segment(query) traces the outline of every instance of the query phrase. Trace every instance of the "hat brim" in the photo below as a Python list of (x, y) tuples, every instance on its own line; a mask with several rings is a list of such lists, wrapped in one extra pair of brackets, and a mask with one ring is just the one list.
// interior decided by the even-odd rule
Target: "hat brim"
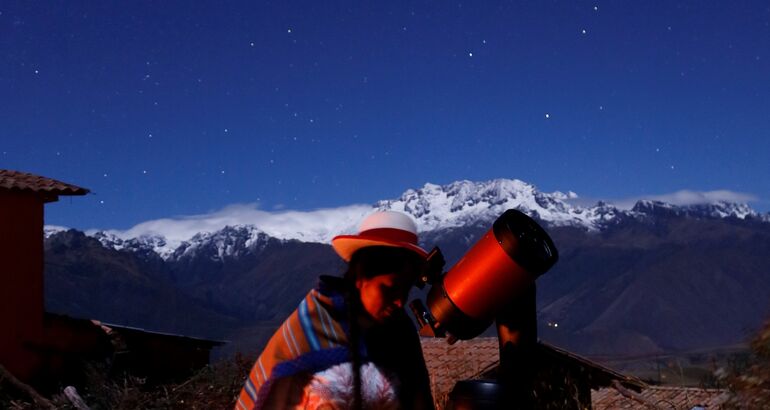
[(332, 239), (332, 245), (337, 254), (348, 263), (353, 255), (357, 250), (367, 247), (376, 246), (396, 247), (409, 250), (415, 253), (423, 259), (427, 259), (428, 253), (420, 247), (408, 242), (392, 241), (381, 239), (364, 238), (356, 235), (341, 235)]

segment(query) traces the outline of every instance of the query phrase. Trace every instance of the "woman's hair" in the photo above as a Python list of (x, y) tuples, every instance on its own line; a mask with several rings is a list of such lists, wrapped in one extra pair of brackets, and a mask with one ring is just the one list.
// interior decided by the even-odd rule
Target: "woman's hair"
[(350, 325), (350, 344), (355, 347), (350, 350), (353, 369), (353, 400), (350, 407), (355, 410), (362, 410), (361, 372), (362, 358), (358, 346), (361, 338), (360, 329), (356, 319), (357, 314), (362, 309), (357, 291), (353, 284), (360, 278), (371, 278), (380, 275), (398, 272), (406, 272), (413, 273), (415, 277), (422, 271), (425, 262), (415, 253), (404, 248), (381, 246), (373, 246), (360, 249), (353, 254), (344, 277), (350, 286), (345, 296), (347, 301), (348, 311), (348, 318)]
[(414, 252), (403, 248), (383, 246), (373, 246), (363, 248), (355, 252), (352, 256), (344, 276), (348, 280), (353, 282), (357, 279), (362, 278), (370, 278), (385, 274), (404, 271), (412, 273), (416, 276), (422, 269), (425, 262)]

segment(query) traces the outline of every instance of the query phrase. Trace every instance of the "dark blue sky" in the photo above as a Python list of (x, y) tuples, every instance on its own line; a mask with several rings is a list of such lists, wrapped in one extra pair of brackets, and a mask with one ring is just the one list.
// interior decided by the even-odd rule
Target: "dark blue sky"
[(94, 194), (47, 206), (47, 223), (83, 228), (124, 228), (149, 219), (207, 212), (235, 203), (259, 203), (262, 209), (315, 209), (396, 197), (406, 189), (467, 179), (519, 178), (547, 192), (572, 190), (587, 198), (614, 199), (659, 195), (684, 189), (703, 191), (722, 189), (756, 196), (753, 208), (767, 212), (770, 185), (770, 5), (765, 1), (717, 2), (634, 1), (400, 2), (169, 2), (5, 2), (0, 5), (0, 167), (41, 174), (90, 188)]

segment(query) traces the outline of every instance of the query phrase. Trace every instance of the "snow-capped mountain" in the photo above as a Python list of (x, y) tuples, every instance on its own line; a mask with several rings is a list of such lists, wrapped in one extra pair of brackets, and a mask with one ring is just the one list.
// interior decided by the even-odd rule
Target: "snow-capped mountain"
[[(126, 231), (89, 231), (88, 234), (98, 239), (105, 247), (142, 253), (152, 251), (164, 259), (178, 259), (205, 248), (216, 258), (235, 255), (271, 237), (283, 240), (298, 240), (304, 242), (329, 243), (334, 236), (345, 233), (355, 233), (359, 221), (367, 214), (376, 210), (395, 210), (410, 214), (415, 220), (420, 231), (424, 233), (466, 226), (487, 225), (506, 210), (514, 208), (522, 211), (552, 227), (572, 226), (591, 231), (599, 231), (626, 218), (643, 219), (661, 216), (684, 216), (698, 218), (750, 218), (770, 223), (770, 214), (762, 215), (752, 210), (748, 205), (725, 202), (681, 206), (648, 200), (639, 201), (631, 210), (624, 210), (603, 201), (589, 207), (574, 205), (578, 195), (573, 192), (542, 193), (533, 185), (517, 179), (497, 179), (483, 182), (459, 181), (445, 185), (425, 184), (422, 188), (406, 190), (398, 199), (382, 200), (371, 206), (359, 205), (303, 212), (299, 211), (265, 212), (246, 206), (229, 207), (213, 214), (144, 222)], [(59, 231), (61, 227), (47, 227), (46, 237)]]
[(459, 181), (443, 186), (428, 184), (417, 190), (408, 190), (399, 199), (381, 201), (375, 206), (382, 210), (394, 210), (408, 213), (414, 217), (420, 230), (424, 232), (491, 221), (508, 209), (515, 208), (550, 224), (558, 226), (569, 225), (582, 226), (593, 229), (596, 227), (596, 216), (584, 209), (570, 205), (567, 200), (576, 198), (577, 194), (570, 192), (566, 194), (561, 192), (547, 193), (539, 192), (535, 186), (519, 180), (498, 179), (484, 182)]
[(631, 212), (638, 215), (661, 216), (661, 215), (680, 216), (689, 216), (699, 218), (726, 218), (731, 217), (741, 219), (752, 218), (756, 218), (767, 221), (769, 215), (761, 215), (752, 210), (747, 204), (739, 204), (726, 202), (722, 201), (711, 204), (699, 204), (683, 206), (678, 206), (658, 201), (640, 200), (634, 207)]
[(220, 261), (227, 257), (238, 257), (248, 252), (253, 252), (263, 249), (269, 240), (270, 236), (253, 226), (227, 226), (221, 230), (213, 233), (203, 232), (195, 235), (189, 241), (185, 241), (178, 247), (165, 259), (179, 260), (187, 258), (193, 258), (202, 254), (206, 255), (210, 260)]

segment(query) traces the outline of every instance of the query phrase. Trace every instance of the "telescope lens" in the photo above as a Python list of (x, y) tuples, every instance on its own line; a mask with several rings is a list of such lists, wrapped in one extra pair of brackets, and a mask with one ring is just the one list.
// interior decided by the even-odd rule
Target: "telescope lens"
[(499, 243), (510, 257), (526, 270), (537, 276), (546, 272), (558, 261), (558, 252), (553, 242), (547, 233), (531, 218), (518, 210), (510, 209), (498, 218), (493, 225), (494, 234)]

